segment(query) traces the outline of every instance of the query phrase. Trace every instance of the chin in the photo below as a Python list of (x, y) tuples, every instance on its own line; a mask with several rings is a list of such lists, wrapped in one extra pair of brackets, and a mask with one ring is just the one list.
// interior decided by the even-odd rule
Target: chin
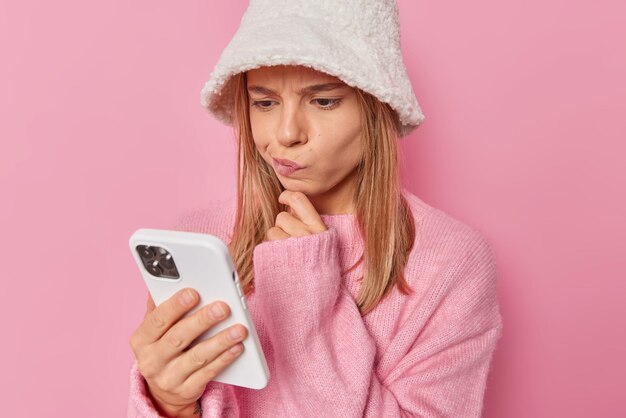
[(310, 186), (300, 181), (295, 180), (291, 179), (287, 179), (283, 180), (281, 178), (280, 182), (283, 187), (287, 190), (295, 192), (301, 192), (308, 196), (311, 196), (317, 194), (315, 190), (312, 190)]

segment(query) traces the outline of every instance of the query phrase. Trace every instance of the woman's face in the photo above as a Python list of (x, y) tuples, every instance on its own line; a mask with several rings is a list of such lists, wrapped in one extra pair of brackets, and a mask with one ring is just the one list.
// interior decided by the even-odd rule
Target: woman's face
[[(354, 213), (353, 196), (356, 185), (356, 168), (362, 156), (361, 123), (359, 107), (354, 89), (337, 78), (307, 67), (282, 65), (252, 69), (247, 72), (247, 84), (250, 106), (250, 121), (256, 148), (265, 161), (271, 166), (285, 189), (304, 192), (320, 214)], [(273, 159), (289, 160), (301, 167), (295, 170), (277, 162)], [(330, 83), (335, 86), (321, 86)]]

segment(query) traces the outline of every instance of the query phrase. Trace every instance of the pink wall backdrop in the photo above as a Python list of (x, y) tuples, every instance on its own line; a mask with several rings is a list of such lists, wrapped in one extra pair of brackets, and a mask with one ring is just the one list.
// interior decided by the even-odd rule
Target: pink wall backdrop
[[(132, 357), (127, 339), (142, 319), (147, 294), (126, 243), (130, 234), (139, 227), (169, 227), (179, 213), (235, 194), (235, 151), (231, 130), (210, 117), (199, 105), (199, 91), (236, 28), (248, 1), (30, 1), (4, 0), (0, 5), (0, 219), (2, 266), (0, 301), (0, 394), (3, 416), (124, 417)], [(408, 188), (432, 205), (482, 230), (493, 244), (499, 264), (504, 333), (489, 376), (485, 407), (485, 417), (626, 417), (623, 395), (626, 316), (626, 222), (625, 107), (626, 93), (626, 8), (622, 1), (428, 1), (400, 0), (403, 51), (407, 67), (427, 122), (402, 142)]]

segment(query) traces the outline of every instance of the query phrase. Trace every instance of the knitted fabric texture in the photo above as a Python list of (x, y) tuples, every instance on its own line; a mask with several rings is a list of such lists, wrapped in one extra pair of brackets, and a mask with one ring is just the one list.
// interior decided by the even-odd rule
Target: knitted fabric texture
[(221, 122), (232, 126), (233, 122), (231, 111), (234, 100), (233, 93), (232, 75), (262, 66), (285, 65), (303, 65), (336, 77), (350, 86), (359, 88), (387, 103), (397, 112), (402, 126), (400, 136), (404, 137), (418, 127), (425, 118), (417, 101), (405, 68), (401, 51), (398, 7), (395, 0), (251, 0), (241, 20), (239, 28), (223, 52), (201, 91), (201, 104)]
[[(415, 292), (407, 297), (395, 289), (373, 310), (362, 318), (355, 302), (363, 269), (362, 263), (345, 274), (362, 254), (363, 244), (354, 214), (320, 215), (329, 229), (321, 233), (260, 243), (253, 251), (255, 289), (246, 298), (272, 375), (266, 388), (255, 390), (210, 381), (201, 399), (204, 417), (420, 417), (480, 417), (491, 359), (502, 332), (502, 322), (497, 297), (496, 264), (489, 244), (478, 230), (462, 223), (405, 191), (416, 223), (416, 239), (405, 270), (406, 279)], [(233, 203), (223, 203), (190, 212), (181, 218), (175, 229), (217, 235), (226, 242), (230, 240), (235, 211)], [(145, 381), (134, 363), (131, 370), (128, 417), (159, 417), (146, 393)]]

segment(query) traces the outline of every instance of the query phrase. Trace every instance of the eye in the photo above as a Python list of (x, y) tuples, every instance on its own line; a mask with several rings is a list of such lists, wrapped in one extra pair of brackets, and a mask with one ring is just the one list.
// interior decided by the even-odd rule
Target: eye
[[(319, 107), (323, 110), (328, 110), (336, 108), (340, 104), (342, 99), (338, 98), (334, 99), (326, 98), (319, 98), (317, 99), (313, 99), (312, 102), (316, 102), (320, 105)], [(273, 101), (269, 100), (262, 100), (258, 101), (252, 101), (250, 105), (258, 108), (262, 110), (269, 110)]]
[(262, 104), (271, 103), (272, 103), (272, 101), (266, 100), (264, 101), (253, 101), (251, 104), (251, 106), (253, 106), (257, 107), (261, 109), (268, 109), (269, 107), (270, 106), (265, 106)]
[[(324, 110), (328, 110), (332, 109), (336, 107), (340, 104), (341, 100), (342, 99), (339, 99), (319, 98), (320, 99), (315, 99), (312, 101), (317, 102), (322, 105), (320, 107)], [(319, 102), (329, 102), (332, 104), (328, 105), (325, 105)]]

